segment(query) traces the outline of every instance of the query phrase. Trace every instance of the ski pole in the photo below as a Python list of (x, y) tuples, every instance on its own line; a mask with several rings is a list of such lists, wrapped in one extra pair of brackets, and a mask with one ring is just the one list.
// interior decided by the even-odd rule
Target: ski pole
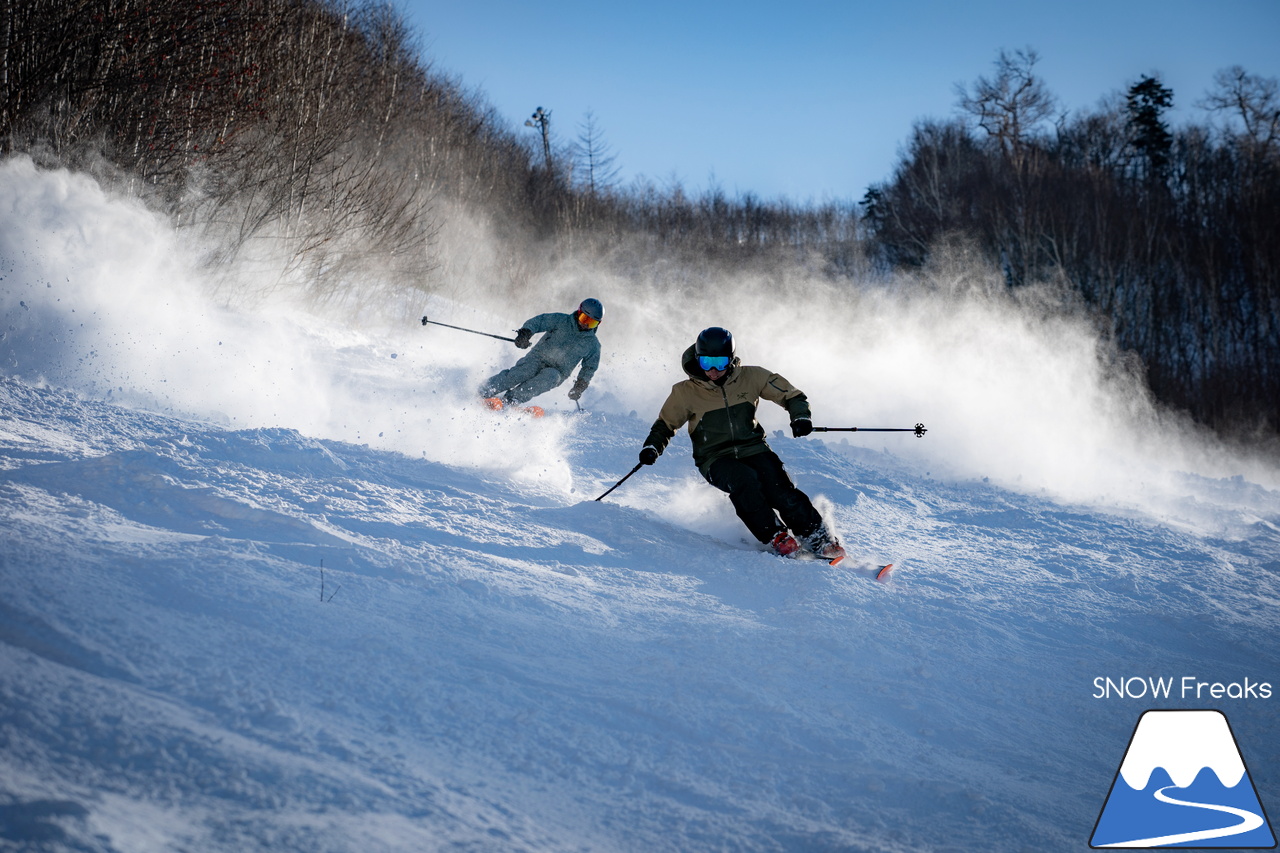
[(643, 467), (645, 463), (638, 463), (631, 471), (595, 500), (600, 501), (633, 475)]
[(813, 432), (822, 432), (845, 431), (856, 432), (860, 431), (865, 432), (913, 432), (916, 437), (923, 437), (927, 431), (922, 423), (918, 423), (912, 428), (871, 428), (849, 427), (833, 427), (817, 426), (813, 427)]
[(428, 316), (424, 315), (421, 320), (422, 325), (432, 324), (485, 336), (511, 342), (515, 342), (515, 338), (488, 333), (435, 321), (428, 320)]

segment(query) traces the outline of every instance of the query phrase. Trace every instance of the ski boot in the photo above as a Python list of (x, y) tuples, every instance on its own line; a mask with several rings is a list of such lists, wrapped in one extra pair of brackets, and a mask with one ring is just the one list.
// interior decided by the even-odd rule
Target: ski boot
[(846, 551), (835, 538), (828, 531), (824, 525), (805, 539), (805, 547), (816, 557), (826, 561), (831, 565), (836, 565), (846, 557)]
[(831, 565), (836, 565), (846, 557), (846, 551), (842, 546), (833, 541), (829, 541), (813, 552), (819, 558), (825, 560)]
[(798, 542), (787, 531), (783, 530), (778, 532), (773, 538), (770, 544), (775, 553), (784, 557), (788, 557), (796, 553), (800, 547)]

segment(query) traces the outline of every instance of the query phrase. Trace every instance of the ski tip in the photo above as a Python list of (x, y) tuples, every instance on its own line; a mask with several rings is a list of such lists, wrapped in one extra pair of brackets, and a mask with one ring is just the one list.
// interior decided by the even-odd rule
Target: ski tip
[(545, 411), (541, 406), (533, 406), (525, 407), (524, 411), (535, 418), (540, 418), (545, 415)]
[(894, 566), (893, 563), (880, 566), (875, 576), (875, 579), (882, 582), (887, 581), (890, 573)]

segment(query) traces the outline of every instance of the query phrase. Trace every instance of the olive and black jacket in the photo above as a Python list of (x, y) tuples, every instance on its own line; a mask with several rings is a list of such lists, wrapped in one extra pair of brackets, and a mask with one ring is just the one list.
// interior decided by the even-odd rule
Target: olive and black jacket
[(757, 404), (762, 397), (786, 408), (792, 421), (811, 418), (806, 396), (781, 376), (762, 367), (741, 365), (737, 357), (732, 361), (728, 374), (719, 385), (708, 380), (699, 367), (694, 347), (690, 346), (682, 355), (682, 367), (689, 378), (674, 385), (649, 433), (646, 444), (661, 453), (679, 428), (687, 424), (693, 447), (694, 462), (704, 477), (709, 477), (710, 464), (725, 456), (748, 457), (768, 450), (763, 427), (756, 420)]

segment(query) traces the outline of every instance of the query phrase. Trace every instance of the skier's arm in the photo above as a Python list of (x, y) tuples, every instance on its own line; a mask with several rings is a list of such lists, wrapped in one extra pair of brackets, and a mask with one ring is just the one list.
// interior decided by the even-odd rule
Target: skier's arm
[(549, 331), (555, 326), (552, 318), (558, 316), (553, 313), (544, 313), (528, 319), (517, 332), (514, 343), (518, 348), (527, 349), (532, 345), (532, 335)]
[(778, 404), (787, 410), (790, 418), (793, 435), (799, 437), (812, 433), (811, 411), (805, 394), (790, 384), (786, 379), (775, 373), (768, 377), (761, 392), (762, 397)]
[(553, 312), (536, 315), (529, 319), (523, 324), (522, 328), (530, 330), (533, 333), (543, 333), (551, 330), (556, 327), (556, 318), (562, 316)]
[(597, 345), (584, 357), (581, 363), (581, 367), (578, 373), (576, 384), (581, 386), (584, 390), (590, 382), (599, 367), (600, 361), (600, 347)]
[(653, 464), (665, 449), (670, 440), (674, 436), (674, 432), (659, 418), (654, 423), (639, 455), (640, 461), (644, 464)]
[(677, 391), (674, 387), (672, 393), (664, 404), (657, 419), (652, 426), (641, 453), (641, 461), (650, 464), (660, 456), (677, 430), (689, 421), (692, 414), (676, 400)]

